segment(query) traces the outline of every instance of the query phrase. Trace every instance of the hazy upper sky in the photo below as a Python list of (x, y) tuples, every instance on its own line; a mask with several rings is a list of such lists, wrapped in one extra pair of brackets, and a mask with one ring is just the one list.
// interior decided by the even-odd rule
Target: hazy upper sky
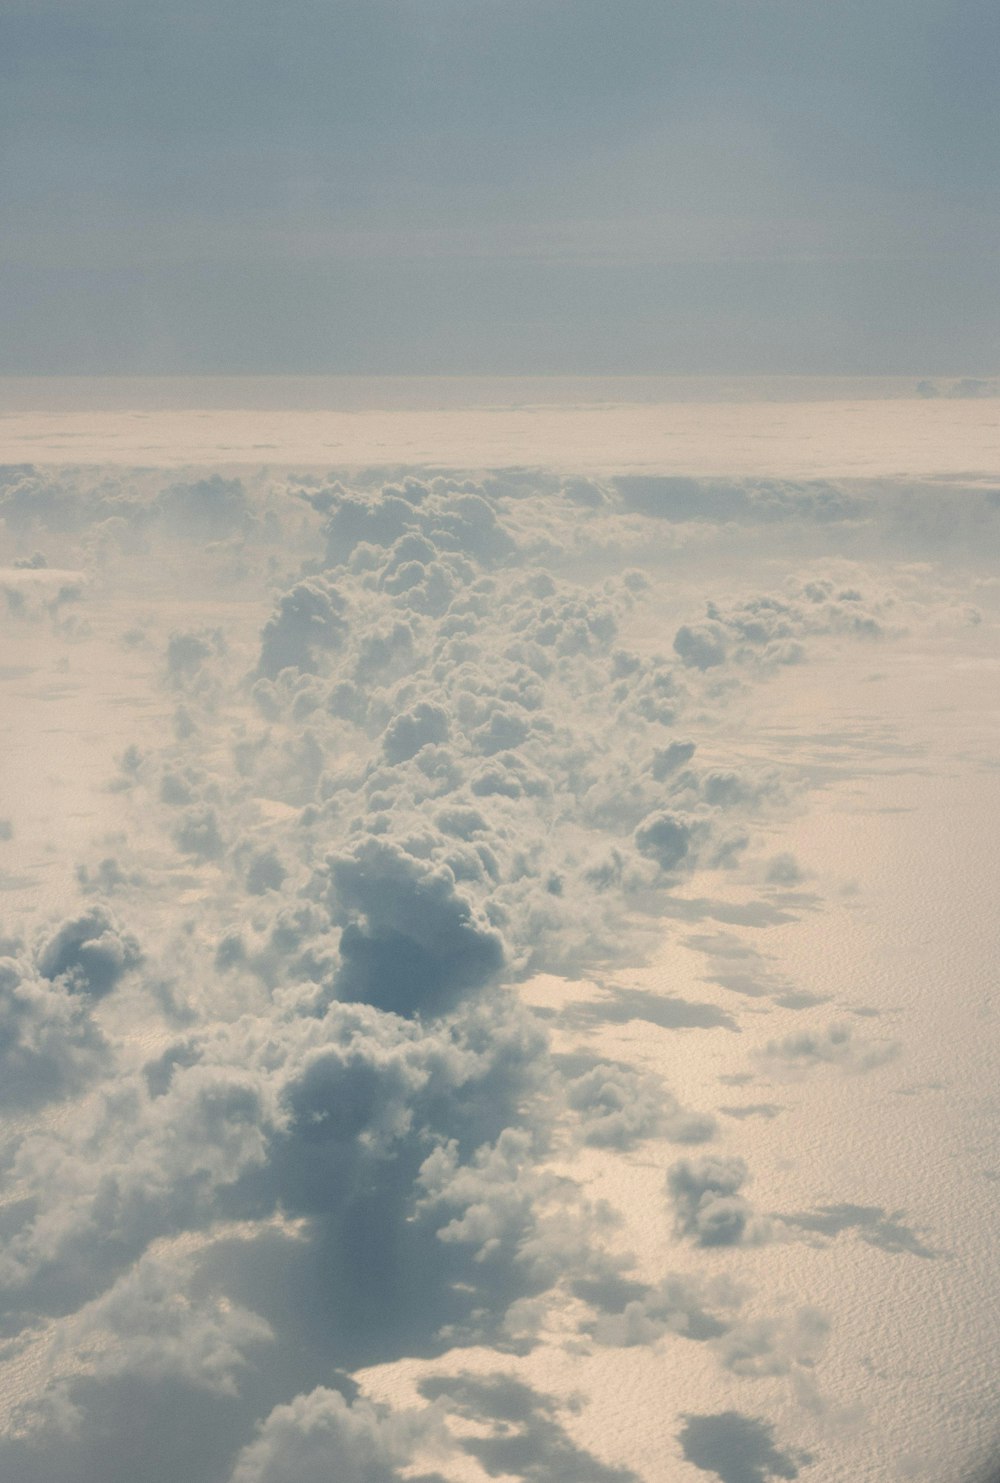
[(4, 0), (0, 39), (4, 246), (0, 285), (0, 371), (33, 372), (987, 372), (995, 369), (997, 345), (1000, 9), (990, 0), (285, 0), (86, 0)]

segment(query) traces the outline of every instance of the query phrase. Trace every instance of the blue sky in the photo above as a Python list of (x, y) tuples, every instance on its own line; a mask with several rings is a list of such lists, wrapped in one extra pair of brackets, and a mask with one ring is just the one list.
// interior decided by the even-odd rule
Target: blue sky
[(5, 242), (0, 280), (0, 368), (5, 372), (954, 372), (995, 370), (998, 330), (998, 160), (1000, 11), (987, 0), (687, 0), (623, 0), (291, 0), (285, 4), (125, 0), (7, 0), (0, 26), (0, 123)]

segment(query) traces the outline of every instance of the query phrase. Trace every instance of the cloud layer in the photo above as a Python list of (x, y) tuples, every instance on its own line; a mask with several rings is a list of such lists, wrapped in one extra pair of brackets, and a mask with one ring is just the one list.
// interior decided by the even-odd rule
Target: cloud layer
[[(580, 1403), (531, 1382), (532, 1355), (698, 1350), (718, 1387), (780, 1387), (820, 1410), (813, 1378), (832, 1325), (814, 1302), (761, 1303), (742, 1264), (781, 1243), (826, 1250), (845, 1229), (882, 1253), (935, 1254), (894, 1211), (844, 1198), (780, 1217), (739, 1149), (750, 1119), (779, 1123), (787, 1091), (815, 1072), (890, 1074), (898, 1037), (861, 1035), (773, 971), (748, 936), (817, 906), (808, 872), (772, 839), (813, 780), (732, 743), (730, 708), (817, 656), (872, 654), (908, 627), (950, 632), (971, 619), (952, 591), (916, 592), (912, 571), (861, 570), (841, 549), (863, 519), (892, 541), (900, 507), (887, 492), (647, 480), (591, 483), (550, 474), (99, 476), (6, 469), (2, 489), (8, 608), (24, 652), (93, 666), (116, 664), (127, 704), (99, 790), (110, 825), (77, 860), (60, 904), (25, 912), (0, 945), (0, 1100), (9, 1115), (0, 1298), (11, 1355), (31, 1357), (0, 1444), (0, 1471), (14, 1483), (83, 1483), (141, 1474), (156, 1483), (302, 1483), (446, 1479), (473, 1462), (483, 1476), (659, 1483), (585, 1438)], [(677, 1406), (676, 1455), (729, 1483), (799, 1476), (809, 1452), (742, 1408), (684, 1415)], [(710, 968), (706, 999), (627, 978), (662, 941), (672, 918)], [(751, 546), (769, 529), (786, 561), (775, 581), (728, 582), (704, 601), (705, 545), (724, 563), (744, 528)], [(686, 1065), (692, 1047), (747, 1041), (733, 1086), (761, 1080), (752, 1103), (715, 1108)], [(616, 1191), (649, 1168), (655, 1275)], [(355, 1377), (406, 1361), (419, 1366), (410, 1401), (383, 1402)], [(675, 1047), (669, 1079), (636, 1053), (635, 1032)], [(803, 1029), (781, 1034), (735, 1010), (734, 993), (758, 1015), (802, 1014)], [(559, 1009), (530, 1008), (542, 980), (562, 985)], [(992, 531), (992, 505), (979, 501), (976, 527)], [(918, 510), (902, 544), (920, 541)]]

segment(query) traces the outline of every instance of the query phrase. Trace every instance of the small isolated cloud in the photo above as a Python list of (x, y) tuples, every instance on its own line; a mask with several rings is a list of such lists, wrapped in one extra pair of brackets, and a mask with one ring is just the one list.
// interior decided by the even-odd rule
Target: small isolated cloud
[(685, 665), (701, 670), (713, 668), (725, 662), (729, 648), (726, 631), (721, 624), (712, 622), (693, 625), (682, 625), (675, 634), (673, 648)]
[(774, 1426), (762, 1419), (728, 1411), (710, 1415), (687, 1415), (678, 1437), (685, 1459), (698, 1469), (715, 1475), (724, 1483), (767, 1483), (770, 1479), (796, 1480), (801, 1469), (814, 1461), (812, 1455), (796, 1449), (782, 1449), (776, 1443)]
[(786, 852), (782, 852), (771, 857), (766, 866), (766, 879), (768, 883), (784, 886), (792, 886), (801, 883), (804, 878), (804, 872), (793, 854)]
[(736, 1022), (726, 1011), (711, 1003), (686, 1000), (678, 997), (642, 990), (609, 985), (605, 987), (599, 997), (568, 1004), (563, 1012), (568, 1023), (585, 1028), (605, 1024), (627, 1024), (637, 1020), (666, 1030), (723, 1028), (735, 1034), (738, 1030)]
[(896, 1040), (873, 1040), (855, 1035), (850, 1025), (834, 1022), (824, 1031), (806, 1031), (768, 1042), (756, 1055), (761, 1062), (774, 1069), (795, 1072), (807, 1071), (819, 1065), (833, 1065), (847, 1072), (864, 1073), (891, 1062), (900, 1054), (901, 1046)]
[(781, 1216), (783, 1224), (833, 1239), (844, 1231), (854, 1232), (860, 1240), (890, 1254), (906, 1253), (927, 1259), (939, 1257), (942, 1253), (926, 1243), (915, 1228), (904, 1219), (906, 1212), (902, 1210), (889, 1211), (881, 1207), (842, 1203), (815, 1207), (812, 1211)]
[(568, 1106), (577, 1114), (584, 1142), (593, 1146), (630, 1148), (643, 1139), (660, 1136), (679, 1143), (699, 1143), (711, 1138), (716, 1127), (711, 1116), (686, 1111), (656, 1077), (639, 1073), (627, 1067), (600, 1062), (567, 1084)]
[(718, 1111), (726, 1116), (740, 1120), (756, 1117), (761, 1117), (769, 1120), (775, 1118), (784, 1110), (781, 1105), (772, 1103), (753, 1103), (749, 1104), (719, 1106)]
[(812, 1306), (801, 1308), (792, 1314), (743, 1319), (732, 1325), (718, 1340), (715, 1347), (724, 1367), (737, 1375), (754, 1378), (786, 1375), (798, 1367), (811, 1369), (820, 1357), (830, 1331), (830, 1321), (824, 1313)]
[(668, 1171), (667, 1192), (675, 1213), (677, 1231), (680, 1235), (691, 1237), (697, 1245), (705, 1247), (737, 1245), (760, 1232), (754, 1223), (752, 1205), (739, 1193), (750, 1177), (745, 1160), (737, 1156), (705, 1155), (697, 1158), (678, 1160)]

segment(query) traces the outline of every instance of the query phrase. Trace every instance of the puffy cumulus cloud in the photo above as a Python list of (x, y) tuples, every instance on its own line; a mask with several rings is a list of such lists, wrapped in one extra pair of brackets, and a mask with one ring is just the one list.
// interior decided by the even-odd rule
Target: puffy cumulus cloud
[(647, 817), (635, 832), (635, 842), (640, 853), (654, 860), (665, 871), (670, 871), (682, 864), (688, 854), (691, 840), (691, 832), (688, 825), (673, 815), (660, 811)]
[(105, 897), (144, 885), (146, 878), (138, 869), (124, 867), (115, 856), (107, 856), (92, 865), (82, 861), (77, 867), (76, 877), (79, 888), (84, 895), (97, 895)]
[(287, 873), (276, 850), (272, 846), (254, 850), (250, 855), (246, 870), (246, 889), (252, 896), (262, 895), (268, 891), (278, 891), (284, 883)]
[(673, 648), (685, 665), (704, 670), (723, 664), (729, 652), (729, 637), (723, 624), (714, 621), (691, 625), (683, 624), (674, 635)]
[[(532, 1042), (513, 1024), (505, 1029), (498, 1015), (430, 1035), (397, 1017), (333, 1006), (315, 1036), (318, 1044), (300, 1052), (282, 1073), (277, 1092), (283, 1116), (271, 1147), (270, 1167), (281, 1202), (297, 1214), (316, 1215), (343, 1208), (354, 1189), (363, 1191), (400, 1176), (407, 1182), (388, 1192), (403, 1205), (421, 1196), (427, 1183), (418, 1170), (430, 1147), (449, 1135), (451, 1156), (457, 1160), (459, 1144), (468, 1152), (477, 1136), (497, 1131), (515, 1100), (530, 1090)], [(488, 1045), (477, 1046), (489, 1026), (496, 1032)]]
[(513, 1271), (528, 1293), (543, 1291), (558, 1282), (589, 1279), (615, 1268), (615, 1260), (603, 1249), (602, 1238), (616, 1221), (608, 1207), (587, 1202), (574, 1182), (538, 1167), (538, 1150), (530, 1133), (522, 1128), (509, 1128), (492, 1144), (482, 1146), (469, 1161), (461, 1162), (457, 1141), (438, 1147), (419, 1170), (424, 1193), (420, 1209), (454, 1214), (437, 1227), (437, 1240), (469, 1248), (478, 1266), (504, 1278), (504, 1288), (521, 1297), (507, 1273)]
[(829, 1319), (818, 1308), (807, 1306), (787, 1315), (744, 1318), (730, 1327), (714, 1344), (724, 1366), (737, 1375), (755, 1378), (786, 1375), (799, 1368), (812, 1369), (822, 1354), (830, 1329)]
[(89, 582), (82, 571), (49, 568), (43, 557), (40, 565), (33, 559), (26, 563), (16, 562), (9, 568), (0, 567), (0, 594), (8, 618), (31, 624), (46, 625), (52, 633), (69, 640), (80, 640), (88, 634), (89, 626), (78, 606), (88, 598)]
[(258, 671), (263, 677), (274, 679), (286, 668), (309, 671), (318, 663), (317, 654), (340, 647), (348, 627), (343, 616), (345, 603), (334, 586), (315, 577), (298, 582), (279, 598), (276, 610), (262, 630)]
[(820, 574), (810, 579), (793, 578), (781, 593), (750, 595), (726, 606), (708, 601), (704, 621), (682, 624), (675, 632), (673, 648), (687, 670), (714, 672), (726, 664), (768, 666), (795, 664), (806, 658), (806, 640), (827, 635), (842, 635), (867, 641), (882, 638), (902, 617), (901, 595), (881, 590), (869, 595), (852, 584)]
[[(207, 804), (195, 804), (183, 809), (172, 830), (172, 836), (179, 851), (203, 861), (217, 860), (224, 852), (225, 847), (219, 813), (215, 806)], [(175, 779), (165, 780), (164, 802), (180, 804), (186, 802), (190, 794), (183, 790), (183, 783)]]
[(187, 1264), (147, 1254), (97, 1299), (81, 1307), (72, 1326), (72, 1346), (62, 1362), (69, 1361), (67, 1378), (57, 1383), (71, 1401), (73, 1376), (81, 1371), (103, 1378), (128, 1374), (156, 1384), (172, 1379), (222, 1395), (236, 1396), (239, 1375), (252, 1361), (253, 1354), (272, 1339), (272, 1330), (257, 1315), (214, 1296), (192, 1297)]
[(359, 1397), (350, 1405), (339, 1391), (321, 1387), (274, 1409), (262, 1424), (258, 1438), (242, 1451), (229, 1478), (229, 1483), (328, 1483), (335, 1478), (338, 1483), (393, 1483), (403, 1477), (402, 1469), (417, 1450), (439, 1450), (441, 1431), (438, 1411), (430, 1406), (419, 1412), (395, 1413), (376, 1408)]
[[(512, 554), (515, 542), (499, 520), (494, 506), (473, 482), (441, 478), (428, 481), (410, 477), (398, 484), (385, 486), (375, 493), (349, 492), (337, 485), (313, 498), (328, 514), (326, 529), (328, 563), (334, 564), (348, 560), (358, 549), (389, 548), (390, 556), (384, 578), (396, 592), (423, 587), (420, 604), (436, 589), (436, 578), (447, 585), (448, 558), (463, 554), (490, 565)], [(438, 571), (429, 578), (427, 570), (437, 563)]]
[(861, 1241), (892, 1254), (909, 1254), (928, 1260), (940, 1257), (943, 1253), (928, 1245), (916, 1229), (904, 1220), (905, 1210), (888, 1211), (880, 1207), (844, 1203), (817, 1207), (814, 1211), (783, 1215), (784, 1226), (797, 1228), (820, 1238), (835, 1238), (845, 1231), (854, 1232)]
[(696, 744), (688, 739), (683, 741), (672, 741), (665, 747), (654, 747), (650, 769), (653, 777), (657, 782), (662, 782), (690, 761), (696, 750)]
[[(380, 839), (402, 851), (429, 871), (449, 872), (470, 916), (504, 939), (507, 964), (518, 970), (579, 962), (608, 932), (616, 898), (649, 884), (650, 869), (629, 833), (654, 811), (665, 775), (661, 761), (637, 766), (640, 754), (668, 754), (678, 770), (685, 747), (650, 747), (649, 729), (669, 724), (685, 700), (671, 664), (662, 654), (640, 659), (617, 646), (618, 626), (643, 590), (628, 572), (587, 593), (545, 571), (527, 570), (509, 560), (514, 546), (481, 492), (453, 480), (409, 481), (369, 493), (333, 486), (312, 496), (327, 517), (326, 570), (303, 581), (336, 585), (345, 630), (334, 650), (312, 645), (306, 664), (277, 669), (266, 655), (272, 628), (265, 628), (255, 698), (274, 731), (258, 743), (240, 742), (245, 778), (290, 802), (316, 804), (307, 824)], [(377, 922), (374, 887), (352, 921), (329, 899), (346, 964), (339, 991), (385, 1005), (402, 1006), (388, 957), (393, 945), (414, 951), (413, 981), (424, 972), (425, 947), (410, 929)], [(713, 842), (712, 804), (696, 792), (685, 797), (700, 864), (728, 863), (743, 844), (735, 835)], [(463, 841), (452, 821), (476, 813), (489, 819)], [(602, 835), (619, 863), (611, 874), (593, 860)], [(602, 720), (610, 694), (617, 708), (622, 731), (610, 737)], [(290, 763), (288, 728), (310, 752), (302, 767)], [(403, 857), (395, 856), (392, 911), (398, 907)], [(386, 967), (384, 990), (370, 985), (376, 959)], [(625, 761), (619, 739), (631, 734), (638, 756)], [(451, 976), (458, 962), (450, 949), (437, 966)], [(439, 568), (435, 600), (428, 606), (428, 573)], [(496, 966), (496, 951), (485, 942), (479, 945)], [(351, 867), (338, 867), (346, 885)]]
[(6, 956), (0, 959), (0, 1103), (8, 1108), (30, 1108), (76, 1095), (99, 1073), (110, 1066), (110, 1046), (94, 1021), (87, 997), (76, 992), (66, 976), (41, 974), (25, 961)]
[(697, 1342), (716, 1341), (727, 1335), (733, 1322), (733, 1313), (743, 1304), (746, 1292), (727, 1277), (716, 1277), (706, 1281), (690, 1276), (670, 1275), (654, 1286), (643, 1288), (637, 1284), (619, 1286), (624, 1302), (602, 1304), (600, 1311), (590, 1330), (596, 1343), (618, 1347), (635, 1347), (655, 1344), (666, 1336), (682, 1337)]
[(244, 1195), (246, 1182), (267, 1168), (270, 1147), (284, 1116), (277, 1097), (281, 1086), (252, 1066), (205, 1062), (191, 1046), (177, 1049), (173, 1063), (148, 1081), (123, 1075), (103, 1086), (72, 1122), (37, 1128), (21, 1141), (12, 1165), (14, 1188), (33, 1191), (35, 1197), (19, 1208), (0, 1267), (0, 1290), (9, 1313), (20, 1313), (19, 1327), (33, 1304), (41, 1312), (62, 1313), (94, 1298), (146, 1251), (152, 1241), (187, 1231), (201, 1231), (233, 1212), (261, 1214), (274, 1209), (273, 1194)]
[(599, 510), (608, 504), (608, 494), (597, 481), (580, 477), (564, 480), (561, 489), (562, 496), (575, 505), (589, 510)]
[(768, 1042), (756, 1055), (758, 1060), (769, 1069), (794, 1073), (807, 1071), (819, 1065), (832, 1065), (848, 1072), (863, 1073), (884, 1065), (898, 1057), (901, 1047), (898, 1041), (891, 1039), (878, 1040), (856, 1035), (851, 1026), (840, 1022), (833, 1022), (823, 1031), (805, 1031)]
[(713, 1135), (715, 1124), (710, 1116), (685, 1110), (655, 1076), (644, 1075), (624, 1066), (600, 1063), (568, 1081), (566, 1093), (568, 1106), (576, 1115), (585, 1143), (599, 1147), (629, 1148), (646, 1138), (662, 1136), (679, 1143), (701, 1143)]
[[(553, 1269), (531, 1245), (537, 1233), (526, 1196), (523, 1251), (503, 1251), (491, 1299), (470, 1282), (466, 1298), (449, 1303), (449, 1290), (462, 1268), (437, 1232), (450, 1222), (477, 1221), (462, 1202), (473, 1201), (474, 1178), (463, 1183), (464, 1159), (525, 1105), (541, 1046), (540, 1037), (516, 1017), (506, 1030), (499, 1014), (473, 1014), (465, 1026), (428, 1037), (406, 1021), (368, 1009), (333, 1005), (324, 1020), (298, 1016), (285, 1025), (254, 1019), (189, 1035), (148, 1064), (141, 1084), (122, 1083), (77, 1124), (38, 1133), (22, 1146), (15, 1177), (40, 1197), (19, 1211), (0, 1278), (9, 1300), (59, 1312), (93, 1296), (161, 1236), (202, 1231), (227, 1218), (267, 1222), (281, 1210), (309, 1224), (301, 1234), (249, 1236), (216, 1276), (224, 1291), (245, 1272), (248, 1288), (231, 1292), (231, 1301), (256, 1311), (262, 1300), (260, 1263), (279, 1262), (270, 1279), (279, 1293), (301, 1282), (309, 1310), (297, 1317), (295, 1303), (264, 1313), (284, 1346), (304, 1343), (299, 1326), (324, 1313), (324, 1330), (310, 1341), (343, 1357), (392, 1352), (406, 1330), (423, 1346), (447, 1315), (466, 1323), (465, 1313), (488, 1303), (500, 1323), (507, 1308)], [(451, 1178), (432, 1212), (421, 1167), (436, 1142), (448, 1135)], [(509, 1134), (503, 1148), (510, 1179), (532, 1192), (526, 1152), (515, 1170)], [(468, 1167), (480, 1172), (486, 1155), (480, 1150)]]
[(30, 464), (4, 467), (0, 472), (0, 513), (7, 529), (16, 537), (31, 536), (37, 529), (77, 529), (86, 522), (88, 511), (75, 503), (73, 489), (57, 475), (38, 471)]
[(695, 869), (728, 869), (737, 864), (752, 838), (744, 824), (733, 821), (741, 812), (748, 821), (767, 808), (779, 808), (786, 798), (785, 791), (774, 775), (753, 777), (730, 770), (713, 769), (701, 773), (688, 768), (672, 776), (662, 791), (673, 808), (655, 810), (644, 817), (632, 835), (637, 854), (655, 863), (666, 876)]
[(98, 905), (79, 916), (63, 922), (52, 935), (42, 940), (36, 954), (38, 972), (45, 980), (61, 980), (72, 991), (100, 998), (111, 992), (125, 974), (142, 960), (138, 941), (131, 933), (123, 932), (107, 909)]
[[(353, 832), (395, 837), (404, 852), (451, 870), (468, 906), (502, 936), (512, 968), (580, 965), (585, 946), (601, 942), (618, 899), (651, 883), (646, 861), (669, 873), (699, 866), (730, 868), (748, 844), (746, 829), (714, 818), (728, 809), (768, 807), (765, 794), (729, 777), (695, 777), (683, 768), (693, 742), (657, 744), (649, 730), (672, 724), (685, 705), (685, 690), (665, 655), (637, 656), (616, 646), (618, 623), (642, 593), (642, 581), (614, 580), (586, 596), (552, 575), (514, 566), (512, 540), (476, 485), (438, 478), (352, 492), (334, 484), (310, 496), (327, 520), (326, 569), (305, 581), (336, 585), (346, 630), (332, 651), (313, 646), (305, 659), (310, 675), (262, 657), (257, 699), (269, 721), (309, 728), (303, 766), (292, 765), (288, 742), (267, 739), (255, 754), (243, 743), (249, 777), (293, 803), (315, 799), (325, 823), (361, 790), (367, 816), (344, 820)], [(369, 976), (368, 964), (389, 951), (393, 932), (340, 917), (349, 965), (342, 982), (348, 995), (372, 992), (348, 981)], [(488, 804), (489, 826), (467, 851), (438, 836), (432, 803), (448, 794), (458, 809)], [(176, 826), (178, 843), (197, 853), (197, 819)], [(444, 562), (448, 574), (429, 607), (427, 573)], [(610, 697), (618, 707), (613, 738), (598, 720)], [(202, 857), (218, 860), (224, 841), (209, 833)], [(664, 782), (676, 793), (683, 814), (662, 808)], [(372, 1003), (402, 1003), (392, 986)], [(584, 848), (579, 822), (599, 831)], [(603, 860), (594, 858), (600, 834), (608, 838)], [(576, 711), (574, 732), (557, 719)], [(344, 754), (363, 764), (344, 771)]]
[(383, 739), (383, 748), (387, 761), (393, 764), (407, 761), (418, 753), (425, 745), (446, 742), (449, 734), (449, 720), (447, 712), (440, 706), (425, 702), (420, 702), (412, 708), (395, 716), (386, 728)]
[(332, 919), (344, 921), (339, 944), (341, 963), (335, 979), (336, 993), (344, 1000), (365, 1002), (401, 1014), (438, 1013), (453, 1007), (460, 997), (482, 987), (499, 974), (504, 962), (503, 940), (488, 922), (478, 919), (471, 906), (456, 889), (455, 873), (446, 866), (433, 866), (393, 842), (375, 836), (360, 842), (350, 854), (328, 859)]
[(694, 1159), (679, 1159), (668, 1171), (667, 1192), (675, 1213), (677, 1232), (690, 1237), (699, 1245), (707, 1247), (736, 1245), (745, 1241), (761, 1239), (765, 1229), (754, 1216), (752, 1206), (740, 1192), (749, 1179), (749, 1169), (740, 1156), (705, 1155)]

